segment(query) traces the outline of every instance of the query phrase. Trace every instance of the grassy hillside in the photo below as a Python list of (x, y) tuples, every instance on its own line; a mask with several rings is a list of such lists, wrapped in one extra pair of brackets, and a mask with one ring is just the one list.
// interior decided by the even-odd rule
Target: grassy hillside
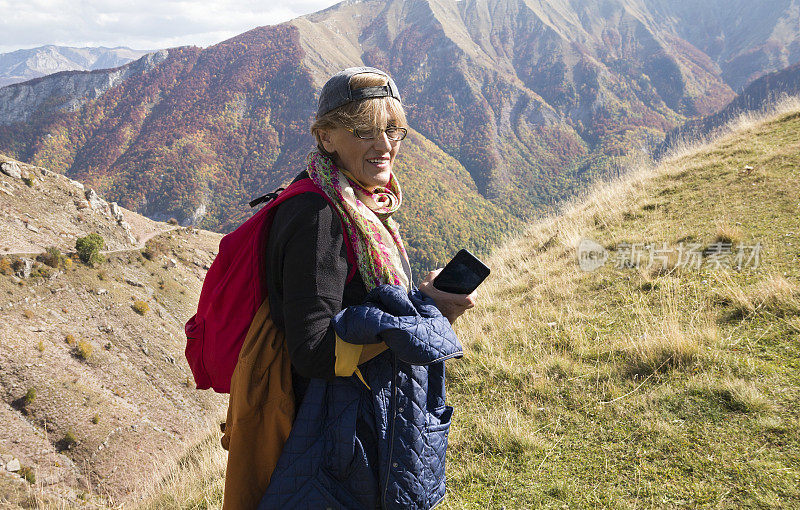
[[(462, 360), (448, 361), (449, 401), (455, 406), (448, 460), (448, 493), (443, 508), (632, 507), (796, 507), (800, 502), (800, 264), (800, 197), (800, 105), (795, 103), (773, 118), (746, 126), (708, 146), (690, 150), (654, 168), (638, 170), (622, 181), (600, 187), (559, 215), (532, 226), (527, 232), (495, 252), (489, 262), (494, 273), (481, 289), (480, 307), (464, 316), (456, 325), (468, 353)], [(172, 474), (159, 485), (144, 508), (217, 508), (221, 499), (224, 457), (214, 433), (177, 463)], [(666, 267), (631, 267), (615, 267), (626, 242), (690, 247), (702, 254), (697, 269), (673, 255), (666, 258)], [(730, 241), (733, 264), (739, 246), (762, 245), (759, 261), (742, 259), (740, 269), (714, 267), (711, 262), (723, 259), (707, 248)], [(596, 271), (580, 271), (576, 246), (585, 237), (608, 249), (609, 261)]]
[[(800, 107), (790, 113), (740, 130), (714, 143), (598, 190), (560, 216), (536, 226), (492, 257), (493, 277), (482, 290), (482, 313), (472, 313), (457, 326), (468, 353), (465, 360), (449, 364), (450, 400), (456, 408), (448, 460), (449, 490), (446, 508), (612, 507), (671, 506), (797, 506), (800, 502), (800, 412), (800, 265)], [(667, 243), (667, 248), (697, 243), (701, 252), (721, 240), (736, 246), (762, 244), (759, 265), (742, 263), (743, 270), (715, 268), (709, 251), (698, 270), (669, 256), (666, 267), (647, 267), (647, 255), (639, 269), (613, 267), (622, 257), (623, 243)], [(576, 247), (582, 238), (592, 239), (609, 250), (609, 261), (599, 270), (585, 273), (578, 268)]]

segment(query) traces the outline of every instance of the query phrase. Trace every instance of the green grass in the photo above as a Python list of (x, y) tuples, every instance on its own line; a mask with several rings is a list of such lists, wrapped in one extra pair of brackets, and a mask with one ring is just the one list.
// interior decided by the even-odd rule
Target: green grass
[[(448, 457), (448, 493), (444, 508), (618, 507), (798, 507), (800, 500), (800, 238), (800, 113), (791, 113), (729, 136), (711, 147), (694, 151), (619, 184), (604, 188), (556, 218), (536, 226), (492, 257), (493, 278), (484, 287), (480, 305), (492, 313), (468, 313), (456, 328), (467, 349), (465, 359), (448, 363), (449, 399), (455, 407)], [(584, 236), (612, 249), (623, 243), (664, 243), (674, 247), (682, 239), (707, 247), (717, 241), (763, 245), (759, 268), (691, 270), (669, 261), (667, 271), (616, 268), (609, 263), (593, 273), (578, 270), (576, 242)], [(539, 247), (557, 231), (557, 245), (541, 252)], [(748, 164), (755, 168), (748, 174), (741, 171)]]

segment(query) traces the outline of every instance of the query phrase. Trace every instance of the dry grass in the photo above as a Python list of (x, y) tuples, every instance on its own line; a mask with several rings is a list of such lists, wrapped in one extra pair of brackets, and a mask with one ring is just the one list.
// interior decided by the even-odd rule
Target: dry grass
[(782, 275), (773, 274), (758, 283), (752, 292), (754, 301), (756, 302), (756, 308), (762, 308), (781, 317), (785, 316), (800, 315), (800, 285), (790, 281)]
[(726, 243), (734, 245), (742, 242), (743, 237), (740, 229), (735, 226), (730, 225), (728, 222), (723, 220), (724, 221), (717, 221), (717, 225), (714, 242), (722, 243)]
[(629, 347), (626, 352), (625, 370), (627, 374), (636, 378), (645, 377), (674, 368), (687, 368), (694, 362), (701, 348), (697, 335), (686, 332), (676, 321), (670, 321), (662, 327), (652, 332), (646, 332), (636, 338), (629, 338)]
[(12, 264), (11, 259), (4, 257), (0, 259), (0, 274), (9, 275), (13, 273)]
[(94, 356), (94, 349), (93, 345), (89, 342), (85, 340), (79, 340), (76, 345), (74, 349), (75, 356), (80, 359), (84, 361), (91, 361)]
[(741, 413), (765, 413), (774, 409), (772, 402), (760, 392), (754, 383), (739, 379), (726, 378), (721, 380), (704, 379), (691, 386), (690, 392), (700, 395), (720, 404), (731, 411)]
[(143, 488), (143, 503), (137, 507), (141, 510), (175, 510), (193, 508), (221, 508), (222, 495), (224, 487), (224, 476), (228, 454), (219, 443), (220, 434), (218, 425), (214, 423), (207, 425), (205, 432), (199, 435), (202, 439), (196, 444), (184, 452), (183, 456), (167, 466), (165, 475), (148, 486)]
[(727, 307), (726, 320), (731, 321), (737, 321), (757, 313), (770, 313), (780, 317), (788, 317), (800, 315), (800, 286), (781, 275), (772, 274), (748, 287), (744, 287), (738, 284), (729, 276), (721, 276), (719, 280), (721, 286), (716, 295), (718, 302)]

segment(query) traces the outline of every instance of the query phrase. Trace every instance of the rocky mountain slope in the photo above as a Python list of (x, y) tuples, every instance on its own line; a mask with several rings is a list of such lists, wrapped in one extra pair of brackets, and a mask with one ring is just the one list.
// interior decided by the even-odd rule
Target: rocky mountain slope
[(130, 49), (125, 47), (110, 48), (102, 47), (70, 47), (50, 45), (35, 48), (24, 49), (6, 53), (0, 53), (0, 87), (29, 80), (62, 71), (86, 71), (119, 67), (144, 55), (147, 51)]
[[(430, 251), (425, 239), (452, 239), (478, 251), (491, 245), (513, 220), (485, 223), (483, 218), (531, 218), (599, 176), (615, 172), (624, 161), (650, 151), (668, 131), (689, 118), (710, 114), (729, 102), (742, 83), (798, 59), (797, 5), (795, 0), (754, 4), (741, 0), (698, 3), (625, 0), (575, 2), (515, 0), (364, 0), (346, 2), (277, 26), (260, 27), (208, 48), (172, 48), (165, 60), (137, 78), (123, 82), (73, 112), (44, 107), (25, 122), (0, 126), (0, 150), (27, 162), (44, 166), (91, 184), (122, 205), (156, 219), (175, 217), (183, 224), (194, 224), (225, 231), (231, 229), (250, 213), (243, 205), (252, 197), (285, 183), (303, 168), (304, 156), (313, 146), (309, 130), (320, 85), (334, 72), (347, 65), (374, 65), (390, 71), (402, 91), (415, 137), (404, 143), (397, 169), (401, 177), (415, 171), (427, 177), (411, 185), (424, 193), (410, 193), (401, 218), (407, 220), (410, 246), (425, 256), (420, 268), (445, 259), (461, 245), (448, 241), (447, 250)], [(429, 182), (460, 182), (459, 189), (443, 186), (436, 191), (438, 206), (461, 213), (430, 226), (428, 220), (444, 217), (426, 202)]]
[(722, 79), (737, 93), (753, 80), (767, 72), (779, 70), (800, 61), (800, 43), (798, 36), (800, 25), (800, 4), (795, 0), (767, 0), (758, 2), (713, 0), (706, 2), (693, 2), (689, 0), (643, 0), (654, 19), (667, 26), (669, 30), (706, 55), (721, 71)]
[[(616, 182), (602, 185), (498, 248), (487, 261), (493, 272), (479, 290), (479, 303), (456, 322), (455, 329), (465, 347), (465, 358), (447, 361), (447, 397), (454, 410), (448, 437), (447, 494), (441, 508), (456, 510), (554, 508), (795, 508), (800, 506), (800, 224), (800, 101), (793, 101), (767, 117), (740, 124), (737, 130), (709, 144), (695, 147), (654, 167), (640, 167)], [(218, 443), (219, 433), (213, 433), (188, 452), (141, 509), (220, 508), (225, 461)]]
[[(0, 337), (0, 458), (0, 507), (41, 504), (111, 505), (123, 502), (152, 480), (176, 454), (195, 441), (198, 431), (221, 416), (228, 400), (222, 396), (195, 390), (183, 352), (185, 344), (183, 324), (194, 313), (203, 277), (216, 252), (220, 234), (152, 221), (100, 198), (93, 190), (54, 172), (0, 157)], [(104, 261), (89, 267), (74, 256), (76, 238), (98, 232), (105, 241)]]
[[(98, 196), (93, 189), (84, 187), (82, 183), (72, 180), (43, 168), (23, 164), (0, 155), (0, 171), (5, 175), (0, 184), (0, 191), (3, 195), (3, 208), (0, 214), (4, 220), (0, 225), (0, 255), (19, 254), (37, 254), (45, 251), (47, 247), (53, 246), (62, 251), (73, 250), (75, 239), (88, 231), (96, 232), (102, 235), (109, 250), (133, 249), (139, 243), (119, 206), (115, 202), (110, 204)], [(50, 181), (58, 182), (62, 186), (47, 186)]]

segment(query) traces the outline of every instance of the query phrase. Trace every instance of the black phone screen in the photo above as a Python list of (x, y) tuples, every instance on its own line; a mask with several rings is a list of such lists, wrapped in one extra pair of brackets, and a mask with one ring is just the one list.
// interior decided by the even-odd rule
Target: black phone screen
[(467, 250), (461, 250), (456, 255), (445, 267), (433, 281), (433, 286), (445, 292), (460, 294), (469, 294), (479, 286), (488, 275), (490, 271), (488, 267)]

